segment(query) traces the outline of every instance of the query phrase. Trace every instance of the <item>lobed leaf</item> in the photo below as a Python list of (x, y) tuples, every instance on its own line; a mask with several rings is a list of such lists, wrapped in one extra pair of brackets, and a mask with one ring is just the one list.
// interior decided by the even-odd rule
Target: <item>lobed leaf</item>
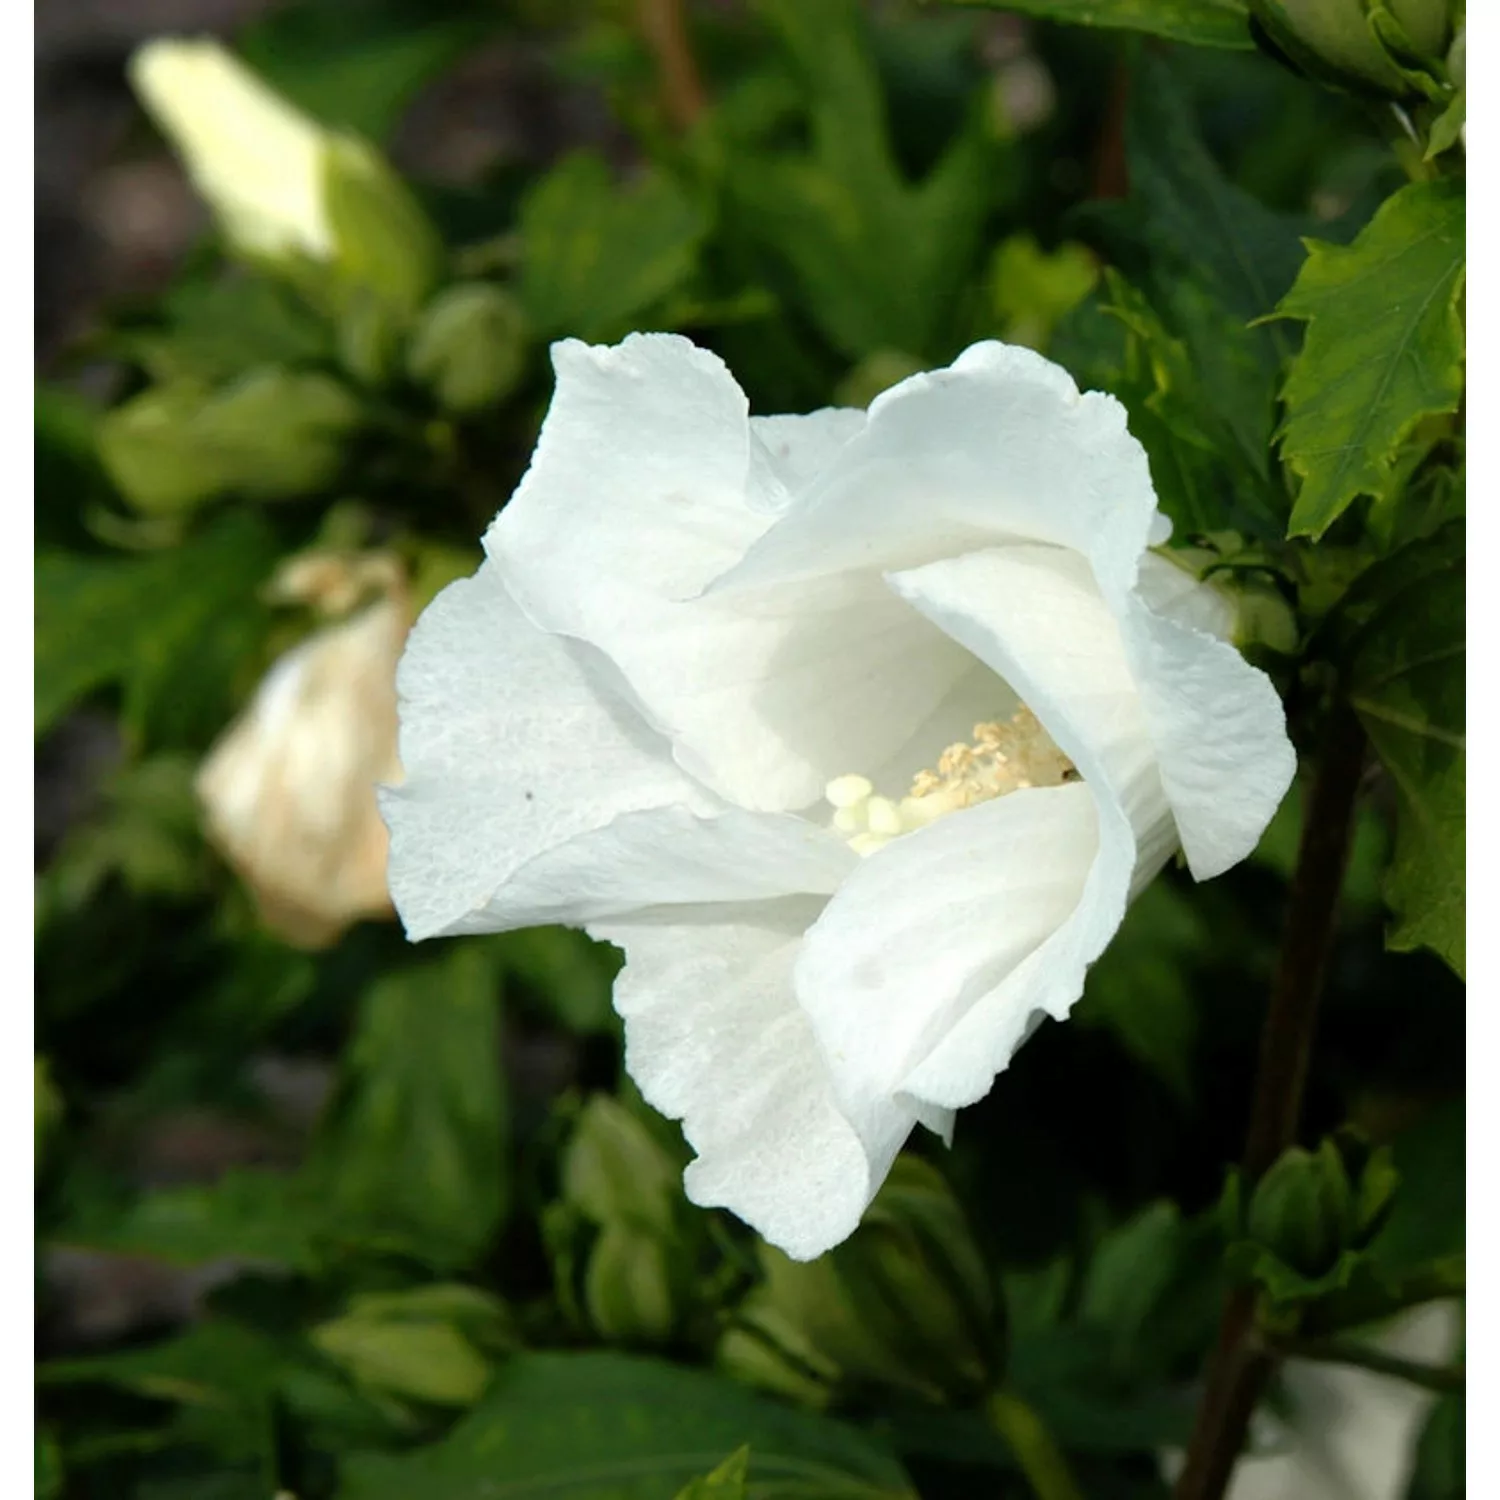
[(1308, 257), (1292, 288), (1276, 309), (1276, 317), (1301, 319), (1309, 324), (1304, 344), (1282, 390), (1286, 414), (1280, 431), (1282, 456), (1302, 480), (1287, 534), (1320, 537), (1357, 497), (1384, 495), (1402, 442), (1423, 417), (1456, 411), (1463, 394), (1464, 331), (1459, 305), (1465, 270), (1465, 196), (1462, 182), (1446, 179), (1411, 184), (1391, 196), (1350, 246), (1307, 241)]

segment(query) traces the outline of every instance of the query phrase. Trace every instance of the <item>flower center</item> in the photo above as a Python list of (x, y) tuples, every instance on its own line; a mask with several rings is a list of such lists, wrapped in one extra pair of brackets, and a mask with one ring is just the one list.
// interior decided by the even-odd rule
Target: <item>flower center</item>
[(833, 808), (832, 827), (844, 835), (855, 852), (866, 857), (900, 835), (926, 826), (941, 816), (1024, 788), (1057, 786), (1080, 778), (1072, 762), (1059, 750), (1029, 708), (1023, 706), (1007, 721), (975, 724), (972, 741), (950, 745), (939, 757), (936, 770), (921, 770), (913, 779), (909, 793), (898, 801), (877, 794), (870, 780), (859, 774), (842, 775), (827, 784), (824, 797)]

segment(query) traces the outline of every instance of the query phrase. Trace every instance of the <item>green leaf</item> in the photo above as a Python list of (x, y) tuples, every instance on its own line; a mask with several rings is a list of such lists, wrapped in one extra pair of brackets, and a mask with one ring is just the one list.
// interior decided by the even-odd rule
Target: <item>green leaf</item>
[(287, 1354), (277, 1341), (243, 1325), (223, 1319), (211, 1319), (192, 1326), (177, 1336), (146, 1347), (56, 1361), (38, 1367), (39, 1385), (109, 1384), (142, 1396), (178, 1405), (179, 1415), (167, 1434), (170, 1442), (210, 1446), (222, 1460), (232, 1463), (259, 1461), (269, 1475), (274, 1465), (274, 1431), (270, 1403)]
[(1466, 1492), (1466, 1409), (1464, 1395), (1450, 1394), (1439, 1400), (1433, 1407), (1418, 1441), (1414, 1466), (1405, 1494), (1405, 1500), (1464, 1500)]
[(1429, 140), (1424, 159), (1430, 160), (1449, 149), (1458, 142), (1466, 122), (1466, 92), (1460, 88), (1449, 104), (1434, 122), (1429, 133)]
[[(1170, 65), (1146, 52), (1138, 60), (1127, 121), (1127, 150), (1131, 185), (1147, 238), (1183, 272), (1191, 273), (1244, 321), (1270, 314), (1295, 277), (1303, 256), (1292, 221), (1274, 212), (1230, 180), (1206, 148), (1190, 104)], [(1264, 329), (1255, 337), (1268, 362), (1285, 342), (1275, 329)]]
[[(1151, 459), (1153, 476), (1169, 513), (1187, 530), (1232, 528), (1280, 537), (1286, 509), (1285, 495), (1267, 460), (1275, 422), (1275, 392), (1289, 340), (1281, 328), (1248, 325), (1269, 312), (1291, 284), (1303, 257), (1294, 222), (1271, 211), (1227, 178), (1204, 144), (1190, 101), (1169, 65), (1143, 54), (1132, 90), (1126, 133), (1132, 196), (1129, 205), (1088, 213), (1105, 242), (1106, 258), (1131, 267), (1138, 288), (1129, 288), (1116, 273), (1109, 278), (1109, 311), (1126, 325), (1129, 336), (1121, 374), (1115, 375), (1103, 350), (1090, 351), (1102, 366), (1092, 377), (1123, 399)], [(1075, 317), (1068, 331), (1074, 342), (1087, 325)]]
[(1466, 1111), (1463, 1099), (1455, 1099), (1432, 1108), (1413, 1124), (1396, 1135), (1391, 1144), (1400, 1182), (1391, 1215), (1370, 1247), (1372, 1257), (1390, 1274), (1406, 1273), (1464, 1249), (1466, 1213), (1465, 1171), (1466, 1155)]
[(756, 1495), (767, 1497), (819, 1496), (819, 1500), (868, 1500), (914, 1494), (898, 1465), (872, 1439), (841, 1423), (775, 1404), (713, 1374), (613, 1353), (540, 1353), (520, 1355), (501, 1370), (485, 1400), (442, 1441), (405, 1456), (352, 1455), (344, 1464), (339, 1500), (481, 1500), (502, 1485), (507, 1500), (660, 1500), (718, 1463), (725, 1452), (747, 1443), (755, 1454)]
[(1009, 235), (994, 251), (988, 271), (990, 302), (1005, 341), (1045, 350), (1054, 326), (1083, 301), (1099, 282), (1099, 267), (1093, 255), (1082, 245), (1066, 241), (1050, 252), (1043, 251), (1030, 233)]
[(800, 309), (848, 359), (857, 360), (882, 350), (926, 360), (944, 352), (956, 295), (979, 257), (983, 224), (993, 189), (993, 152), (982, 119), (975, 115), (920, 184), (909, 183), (894, 159), (878, 75), (861, 13), (849, 0), (767, 0), (763, 7), (800, 76), (810, 114), (811, 150), (778, 155), (731, 145), (724, 184), (743, 236), (758, 248)]
[(47, 897), (63, 909), (80, 910), (109, 877), (118, 876), (127, 890), (138, 896), (188, 897), (207, 885), (209, 864), (200, 829), (201, 811), (192, 786), (198, 763), (188, 756), (162, 755), (127, 764), (109, 776), (100, 789), (103, 805), (97, 814), (72, 826), (46, 871)]
[(1397, 789), (1399, 802), (1395, 848), (1384, 892), (1397, 918), (1386, 938), (1390, 947), (1406, 950), (1425, 945), (1440, 954), (1461, 977), (1465, 966), (1465, 570), (1462, 522), (1406, 549), (1382, 569), (1398, 579), (1360, 636), (1350, 671), (1350, 695), (1371, 742)]
[(990, 6), (1065, 24), (1140, 32), (1196, 46), (1245, 50), (1253, 48), (1247, 5), (1241, 0), (959, 0), (959, 3)]
[[(34, 1438), (34, 1500), (58, 1500), (63, 1493), (64, 1471), (60, 1447), (54, 1437), (38, 1429)], [(703, 1491), (704, 1495), (715, 1495), (716, 1491)]]
[(142, 557), (43, 551), (35, 562), (35, 732), (41, 736), (71, 707), (94, 689), (118, 681), (124, 690), (124, 716), (129, 729), (150, 742), (202, 743), (229, 718), (229, 695), (237, 672), (264, 638), (269, 616), (258, 594), (276, 558), (272, 534), (256, 516), (236, 512), (176, 547)]
[(194, 1267), (223, 1258), (239, 1258), (289, 1270), (312, 1271), (320, 1264), (314, 1244), (328, 1220), (316, 1193), (297, 1176), (238, 1169), (207, 1185), (165, 1189), (142, 1197), (122, 1214), (101, 1222), (69, 1224), (56, 1237), (60, 1242)]
[(344, 127), (379, 141), (387, 136), (418, 91), (488, 30), (483, 19), (436, 18), (413, 7), (380, 2), (332, 4), (306, 0), (277, 7), (274, 13), (242, 29), (236, 41), (243, 60), (286, 97), (329, 125)]
[(1275, 315), (1308, 322), (1306, 340), (1283, 388), (1282, 454), (1303, 481), (1291, 518), (1288, 534), (1320, 537), (1357, 496), (1383, 496), (1401, 443), (1423, 417), (1455, 411), (1463, 395), (1464, 328), (1458, 304), (1465, 270), (1465, 196), (1462, 181), (1450, 178), (1407, 185), (1389, 198), (1350, 247), (1307, 241), (1308, 260)]
[(1120, 321), (1128, 333), (1122, 377), (1109, 383), (1130, 413), (1131, 430), (1145, 448), (1162, 509), (1170, 516), (1179, 535), (1193, 536), (1213, 529), (1223, 517), (1224, 478), (1220, 456), (1229, 446), (1213, 412), (1205, 408), (1204, 388), (1185, 342), (1172, 334), (1144, 297), (1111, 269), (1105, 273), (1108, 297), (1103, 310)]
[(213, 383), (227, 381), (256, 365), (293, 366), (326, 361), (333, 353), (329, 329), (285, 286), (274, 280), (240, 273), (204, 280), (188, 280), (171, 289), (163, 299), (164, 329), (119, 336), (124, 349), (142, 362), (158, 383), (188, 379)]
[(398, 1248), (443, 1268), (466, 1263), (486, 1245), (508, 1206), (508, 1102), (501, 1062), (498, 991), (494, 967), (482, 944), (454, 942), (431, 957), (379, 979), (364, 996), (356, 1031), (344, 1060), (344, 1074), (310, 1169), (345, 1234)]
[(562, 161), (529, 191), (520, 208), (522, 263), (519, 291), (525, 308), (542, 337), (570, 334), (598, 343), (619, 337), (655, 304), (680, 287), (692, 271), (708, 224), (703, 214), (672, 180), (653, 171), (625, 188), (614, 185), (606, 162), (593, 153), (580, 152)]
[(743, 1446), (727, 1458), (711, 1472), (687, 1485), (678, 1494), (675, 1500), (748, 1500), (747, 1482), (750, 1451), (748, 1446)]
[(37, 547), (46, 549), (87, 544), (89, 537), (80, 520), (87, 512), (110, 497), (112, 490), (99, 458), (96, 442), (101, 413), (93, 404), (69, 391), (38, 385), (34, 397), (34, 507)]

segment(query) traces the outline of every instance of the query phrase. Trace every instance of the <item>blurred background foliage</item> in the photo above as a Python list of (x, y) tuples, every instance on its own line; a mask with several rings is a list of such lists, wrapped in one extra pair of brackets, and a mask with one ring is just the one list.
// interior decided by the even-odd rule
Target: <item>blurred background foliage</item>
[[(410, 948), (389, 913), (370, 783), (392, 777), (392, 670), (409, 622), (439, 587), (478, 564), (477, 538), (520, 477), (550, 394), (549, 340), (674, 329), (723, 354), (759, 413), (856, 403), (988, 336), (1034, 345), (1126, 403), (1180, 536), (1226, 528), (1271, 545), (1285, 527), (1285, 485), (1270, 449), (1281, 373), (1301, 325), (1264, 322), (1302, 266), (1302, 235), (1347, 244), (1406, 177), (1360, 100), (1313, 87), (1248, 42), (1207, 49), (969, 7), (827, 0), (704, 0), (685, 9), (651, 0), (177, 0), (162, 6), (73, 3), (39, 9), (39, 263), (36, 418), (37, 1494), (165, 1500), (740, 1496), (1023, 1495), (1013, 1406), (1051, 1435), (1090, 1498), (1163, 1496), (1160, 1452), (1183, 1443), (1225, 1284), (1224, 1164), (1237, 1158), (1301, 814), (1295, 792), (1252, 861), (1202, 890), (1171, 870), (1136, 903), (1069, 1025), (1044, 1027), (945, 1149), (917, 1139), (852, 1241), (803, 1266), (681, 1197), (685, 1146), (624, 1078), (609, 990), (618, 955), (559, 928)], [(1463, 1251), (1463, 986), (1433, 953), (1382, 951), (1395, 793), (1377, 779), (1362, 816), (1313, 1072), (1307, 1139), (1351, 1120), (1392, 1149), (1401, 1187), (1369, 1250), (1395, 1276)], [(162, 29), (217, 31), (287, 99), (388, 153), (411, 197), (346, 203), (366, 260), (289, 275), (231, 256), (124, 82), (128, 51)], [(1462, 1407), (1450, 1398), (1431, 1417), (1410, 1495), (1461, 1494)]]

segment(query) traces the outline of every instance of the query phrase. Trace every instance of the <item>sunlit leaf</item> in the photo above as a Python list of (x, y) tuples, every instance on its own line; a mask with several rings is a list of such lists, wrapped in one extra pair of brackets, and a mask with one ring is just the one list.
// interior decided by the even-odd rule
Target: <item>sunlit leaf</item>
[(1347, 247), (1308, 242), (1308, 258), (1292, 289), (1277, 307), (1277, 316), (1307, 321), (1306, 341), (1282, 392), (1286, 410), (1281, 432), (1283, 456), (1303, 480), (1290, 521), (1289, 534), (1319, 537), (1358, 496), (1383, 494), (1401, 443), (1423, 417), (1455, 410), (1463, 393), (1464, 330), (1459, 305), (1465, 268), (1465, 195), (1461, 180), (1449, 179), (1411, 184), (1390, 197), (1357, 239)]

